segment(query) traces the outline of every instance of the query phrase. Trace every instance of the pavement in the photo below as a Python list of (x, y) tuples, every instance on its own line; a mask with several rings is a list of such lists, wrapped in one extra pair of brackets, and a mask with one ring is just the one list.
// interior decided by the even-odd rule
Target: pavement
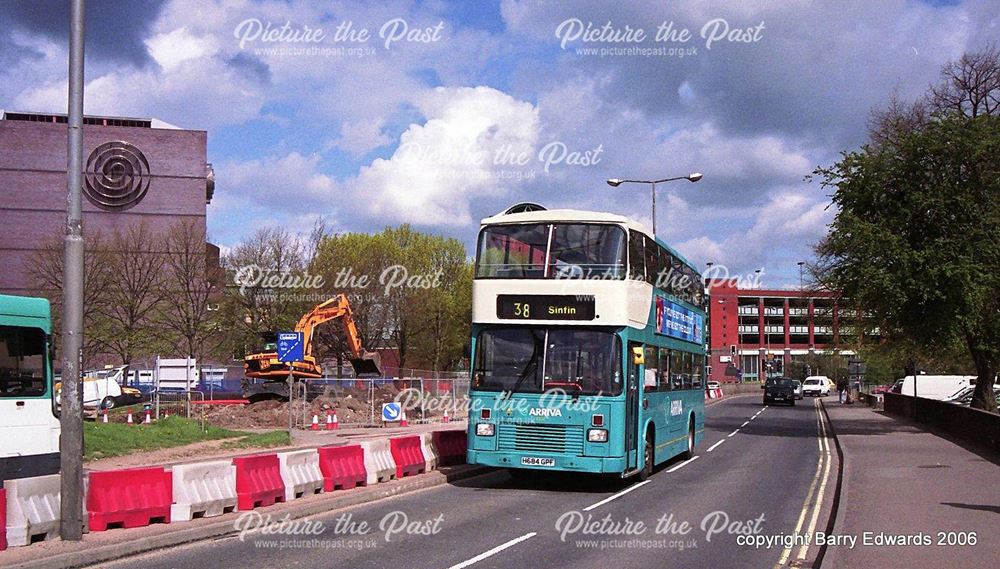
[[(856, 545), (828, 546), (822, 566), (836, 569), (882, 567), (923, 568), (994, 566), (1000, 556), (1000, 458), (988, 451), (926, 431), (924, 427), (877, 412), (863, 406), (840, 405), (834, 397), (825, 399), (824, 404), (843, 454), (843, 479), (834, 534), (857, 537)], [(905, 536), (911, 545), (884, 545), (889, 536)], [(870, 545), (863, 541), (869, 531)]]
[[(705, 437), (694, 460), (675, 459), (660, 467), (649, 482), (545, 473), (516, 481), (503, 469), (346, 507), (310, 514), (295, 527), (275, 525), (241, 535), (234, 526), (225, 536), (93, 565), (104, 568), (245, 567), (393, 567), (397, 568), (534, 567), (626, 568), (633, 567), (774, 567), (783, 557), (789, 566), (798, 562), (799, 548), (741, 546), (738, 539), (748, 533), (785, 534), (813, 524), (825, 524), (827, 515), (816, 489), (830, 479), (829, 439), (824, 435), (823, 418), (816, 401), (804, 401), (793, 407), (762, 406), (758, 395), (729, 397), (708, 406)], [(819, 549), (812, 546), (802, 553), (804, 565), (813, 561)]]

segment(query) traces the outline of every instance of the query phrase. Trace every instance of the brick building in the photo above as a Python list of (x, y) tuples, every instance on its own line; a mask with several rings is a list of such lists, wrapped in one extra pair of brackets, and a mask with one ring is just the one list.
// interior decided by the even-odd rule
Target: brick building
[(838, 304), (836, 293), (825, 291), (764, 289), (742, 289), (733, 281), (709, 282), (711, 306), (709, 310), (710, 324), (710, 337), (709, 341), (711, 373), (709, 379), (719, 381), (737, 381), (740, 371), (744, 381), (758, 380), (767, 363), (771, 365), (772, 373), (781, 376), (792, 362), (812, 355), (835, 352), (848, 357), (853, 356), (856, 334), (850, 313)]
[[(212, 197), (214, 182), (211, 166), (206, 160), (207, 132), (198, 130), (184, 130), (153, 119), (87, 116), (84, 120), (83, 135), (85, 174), (83, 209), (84, 235), (105, 234), (140, 222), (153, 233), (163, 232), (180, 220), (192, 220), (205, 229), (206, 206)], [(0, 111), (0, 268), (0, 293), (37, 295), (26, 268), (30, 258), (47, 245), (63, 238), (66, 217), (67, 115)], [(208, 249), (209, 259), (214, 255), (217, 263), (218, 249), (210, 245)]]

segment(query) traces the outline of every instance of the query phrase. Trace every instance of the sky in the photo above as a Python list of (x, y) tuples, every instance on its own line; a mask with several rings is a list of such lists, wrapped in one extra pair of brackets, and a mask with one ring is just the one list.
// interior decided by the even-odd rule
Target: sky
[[(704, 173), (701, 182), (675, 181), (657, 188), (657, 235), (701, 267), (709, 261), (738, 277), (762, 268), (764, 287), (797, 286), (800, 261), (810, 261), (834, 214), (826, 191), (806, 176), (864, 143), (871, 110), (885, 105), (892, 93), (912, 101), (938, 79), (941, 65), (1000, 38), (1000, 17), (991, 0), (944, 2), (901, 1), (671, 2), (532, 2), (516, 0), (422, 1), (87, 0), (85, 114), (152, 117), (180, 127), (208, 131), (208, 158), (216, 171), (216, 193), (207, 211), (210, 240), (228, 249), (260, 227), (283, 227), (307, 233), (319, 218), (333, 231), (373, 232), (405, 222), (422, 231), (458, 238), (473, 252), (479, 220), (518, 202), (619, 213), (650, 226), (650, 189), (643, 185), (607, 186), (607, 178), (648, 179)], [(65, 113), (68, 22), (67, 0), (0, 0), (0, 109)]]

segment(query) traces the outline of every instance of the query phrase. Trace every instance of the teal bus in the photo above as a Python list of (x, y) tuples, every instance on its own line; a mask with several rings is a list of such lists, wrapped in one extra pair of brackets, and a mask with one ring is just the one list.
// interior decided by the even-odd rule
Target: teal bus
[(49, 300), (18, 296), (0, 295), (0, 487), (5, 480), (59, 473), (60, 463), (59, 446), (60, 428), (53, 385), (51, 358), (51, 341), (52, 323)]
[(701, 275), (690, 263), (633, 220), (615, 214), (569, 210), (547, 210), (535, 204), (520, 204), (481, 222), (473, 287), (468, 463), (510, 468), (512, 475), (548, 470), (649, 477), (654, 466), (679, 455), (692, 457), (704, 431), (706, 340), (706, 297)]

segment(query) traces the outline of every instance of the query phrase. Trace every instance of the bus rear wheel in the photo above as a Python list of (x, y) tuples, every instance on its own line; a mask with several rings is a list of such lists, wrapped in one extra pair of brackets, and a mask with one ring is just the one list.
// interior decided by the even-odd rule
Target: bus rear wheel
[(640, 481), (645, 481), (653, 474), (654, 446), (651, 433), (647, 433), (645, 438), (644, 449), (644, 463), (643, 467), (640, 471), (638, 477)]

